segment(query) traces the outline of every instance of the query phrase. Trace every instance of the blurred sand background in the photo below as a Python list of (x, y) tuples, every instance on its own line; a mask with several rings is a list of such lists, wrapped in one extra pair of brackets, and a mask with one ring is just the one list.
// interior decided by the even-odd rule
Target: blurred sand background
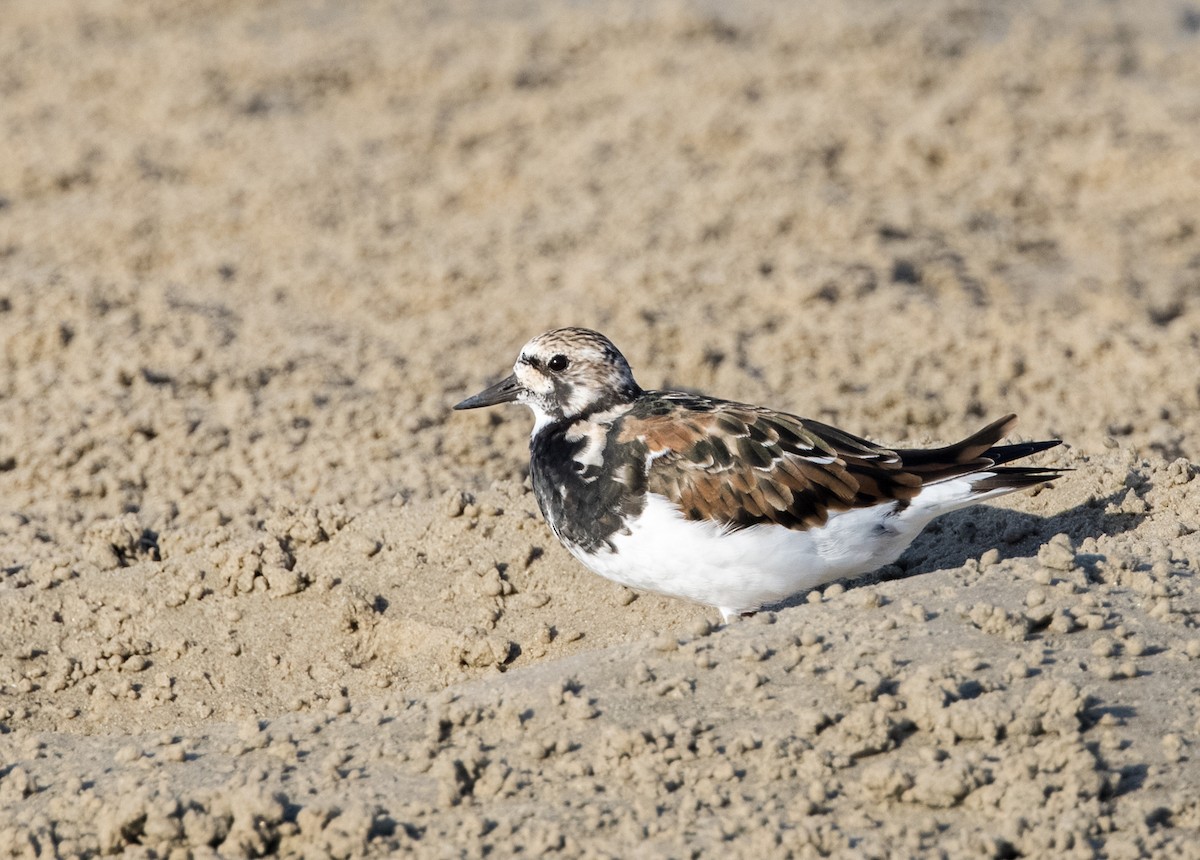
[[(693, 856), (1200, 857), (1200, 481), (1200, 7), (1186, 2), (823, 2), (797, 5), (304, 2), (5, 0), (0, 48), (0, 856), (298, 856)], [(644, 387), (679, 386), (783, 408), (889, 443), (951, 441), (1011, 409), (1026, 436), (1067, 440), (1039, 461), (1077, 469), (1057, 485), (943, 519), (895, 566), (849, 589), (837, 584), (749, 621), (717, 629), (715, 611), (627, 591), (587, 573), (553, 541), (526, 486), (526, 413), (451, 414), (449, 405), (502, 375), (529, 336), (566, 323), (602, 329), (625, 351)]]

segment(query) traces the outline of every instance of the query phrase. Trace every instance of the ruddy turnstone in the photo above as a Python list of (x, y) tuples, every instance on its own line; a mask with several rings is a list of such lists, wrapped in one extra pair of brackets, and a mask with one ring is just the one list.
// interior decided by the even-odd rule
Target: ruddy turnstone
[(1046, 467), (1001, 465), (1059, 445), (1059, 440), (996, 445), (1016, 424), (1010, 413), (956, 444), (934, 449), (889, 449), (822, 423), (761, 407), (680, 392), (641, 390), (621, 352), (604, 335), (584, 328), (562, 328), (536, 336), (523, 347), (510, 376), (453, 407), (460, 410), (513, 402), (528, 405), (535, 418), (530, 441), (532, 486), (544, 517), (568, 551), (594, 572), (630, 587), (674, 596), (717, 607), (725, 621), (831, 581), (864, 574), (895, 561), (933, 518), (999, 495), (1056, 479), (1062, 470)]

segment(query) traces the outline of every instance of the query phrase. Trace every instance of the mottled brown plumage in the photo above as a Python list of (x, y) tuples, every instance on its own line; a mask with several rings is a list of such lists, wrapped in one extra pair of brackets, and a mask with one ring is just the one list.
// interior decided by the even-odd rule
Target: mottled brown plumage
[[(906, 504), (929, 482), (977, 472), (1056, 443), (993, 447), (1013, 425), (1016, 416), (1008, 415), (954, 445), (932, 450), (893, 450), (817, 422), (758, 407), (673, 392), (647, 392), (649, 408), (634, 407), (614, 422), (616, 444), (644, 444), (649, 457), (646, 488), (673, 500), (689, 519), (707, 519), (738, 527), (770, 522), (792, 528), (823, 526), (831, 512), (895, 501)], [(1021, 479), (1033, 483), (1053, 478), (1054, 471), (1021, 469)]]

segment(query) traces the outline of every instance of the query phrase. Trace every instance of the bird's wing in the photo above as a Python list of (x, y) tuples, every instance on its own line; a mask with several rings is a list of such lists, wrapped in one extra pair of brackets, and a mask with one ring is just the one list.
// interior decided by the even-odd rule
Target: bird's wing
[(617, 442), (646, 446), (646, 489), (672, 500), (689, 519), (709, 519), (735, 529), (768, 522), (800, 530), (825, 524), (830, 512), (896, 501), (906, 505), (929, 482), (978, 471), (993, 462), (982, 455), (1011, 424), (1011, 415), (953, 446), (935, 451), (904, 451), (905, 455), (918, 454), (916, 463), (905, 463), (909, 457), (824, 424), (753, 406), (676, 393), (657, 393), (644, 401), (645, 406), (624, 415), (617, 430)]

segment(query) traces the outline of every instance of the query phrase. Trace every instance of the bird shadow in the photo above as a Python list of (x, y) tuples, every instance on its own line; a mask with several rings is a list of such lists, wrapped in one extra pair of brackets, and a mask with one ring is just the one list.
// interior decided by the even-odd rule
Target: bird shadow
[(958, 567), (991, 548), (998, 550), (1000, 560), (1031, 557), (1051, 538), (1064, 533), (1076, 547), (1086, 539), (1120, 534), (1137, 528), (1146, 518), (1146, 514), (1108, 513), (1108, 509), (1123, 499), (1126, 491), (1122, 489), (1105, 497), (1097, 498), (1050, 516), (1034, 515), (1012, 510), (980, 505), (950, 514), (930, 524), (896, 564), (901, 571), (891, 578), (903, 578), (940, 569)]
[[(1146, 518), (1146, 514), (1108, 513), (1109, 507), (1123, 499), (1127, 491), (1123, 489), (1106, 497), (1096, 498), (1050, 516), (1040, 516), (1002, 508), (979, 505), (946, 515), (932, 522), (896, 562), (877, 571), (845, 582), (847, 588), (863, 587), (885, 581), (905, 579), (934, 571), (960, 567), (991, 549), (998, 550), (998, 560), (1035, 557), (1040, 548), (1055, 535), (1065, 534), (1076, 547), (1085, 539), (1118, 534), (1135, 529)], [(769, 608), (786, 609), (806, 603), (809, 592), (802, 592)]]

